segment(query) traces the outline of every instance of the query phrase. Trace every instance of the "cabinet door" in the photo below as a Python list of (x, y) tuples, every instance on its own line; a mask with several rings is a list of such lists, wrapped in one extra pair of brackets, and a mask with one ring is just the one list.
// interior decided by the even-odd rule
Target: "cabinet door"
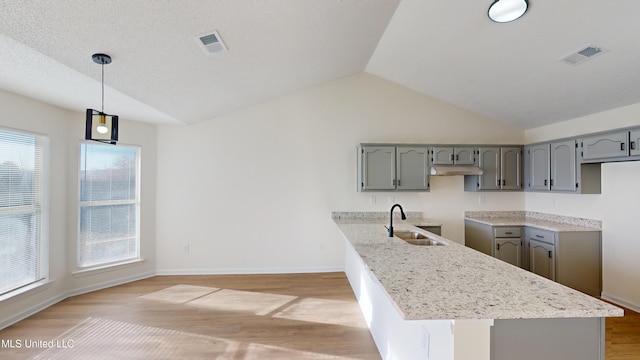
[(530, 247), (530, 271), (539, 275), (555, 281), (555, 245), (544, 243), (539, 241), (530, 239), (529, 243)]
[(494, 147), (490, 147), (488, 148), (479, 148), (478, 161), (479, 167), (483, 169), (483, 174), (478, 177), (478, 190), (498, 190), (501, 188), (500, 175), (500, 148)]
[(565, 141), (551, 143), (551, 176), (550, 187), (552, 191), (576, 191), (576, 161), (575, 140), (569, 140)]
[(495, 238), (495, 257), (506, 262), (519, 267), (521, 266), (521, 239), (519, 238), (512, 239), (506, 238)]
[(429, 152), (427, 147), (399, 147), (396, 148), (396, 162), (397, 190), (429, 190)]
[(527, 147), (526, 156), (528, 157), (527, 178), (528, 189), (536, 191), (546, 191), (550, 189), (549, 175), (550, 169), (549, 161), (550, 159), (548, 143), (543, 145), (534, 145)]
[(396, 156), (394, 146), (366, 146), (362, 148), (362, 190), (396, 190), (395, 165)]
[(432, 165), (454, 165), (454, 151), (453, 147), (432, 147)]
[(630, 155), (635, 156), (640, 155), (640, 129), (636, 130), (634, 130), (630, 131), (630, 138), (629, 147)]
[(475, 165), (475, 148), (471, 147), (455, 147), (454, 150), (454, 161), (456, 165)]
[(629, 132), (627, 131), (623, 131), (621, 132), (616, 132), (591, 136), (580, 139), (582, 151), (582, 160), (588, 161), (593, 160), (628, 156), (629, 149), (627, 147)]
[(500, 184), (500, 188), (506, 190), (518, 190), (522, 189), (522, 148), (500, 148), (501, 169), (499, 178)]

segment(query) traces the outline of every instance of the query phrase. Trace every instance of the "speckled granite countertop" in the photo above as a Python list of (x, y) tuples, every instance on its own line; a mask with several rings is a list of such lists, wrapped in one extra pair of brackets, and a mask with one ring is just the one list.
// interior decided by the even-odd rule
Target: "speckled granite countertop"
[(476, 212), (465, 212), (465, 219), (493, 226), (529, 226), (552, 231), (561, 232), (601, 231), (601, 221), (589, 219), (571, 217), (549, 214), (527, 211), (478, 211)]
[[(398, 238), (389, 238), (384, 225), (388, 224), (388, 212), (384, 218), (361, 219), (339, 216), (345, 213), (333, 213), (334, 220), (346, 238), (363, 260), (369, 270), (387, 292), (397, 308), (406, 320), (451, 319), (502, 319), (600, 317), (623, 316), (623, 310), (609, 304), (466, 247), (433, 234), (421, 231), (436, 239), (446, 242), (449, 246), (417, 246), (411, 245)], [(422, 230), (409, 224), (413, 222), (410, 216), (409, 222), (394, 219), (394, 230)]]

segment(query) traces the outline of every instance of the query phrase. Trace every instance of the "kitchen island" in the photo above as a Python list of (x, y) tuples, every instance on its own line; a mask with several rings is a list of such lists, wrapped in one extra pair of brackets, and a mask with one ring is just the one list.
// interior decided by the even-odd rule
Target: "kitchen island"
[(388, 225), (389, 218), (378, 213), (368, 217), (351, 213), (333, 213), (333, 218), (347, 240), (346, 272), (380, 352), (385, 359), (541, 359), (604, 359), (604, 317), (623, 316), (623, 310), (609, 304), (418, 228), (413, 225), (424, 225), (430, 221), (412, 216), (406, 221), (394, 219), (395, 231), (410, 230), (419, 232), (448, 245), (444, 246), (415, 246), (395, 237), (389, 238), (384, 225)]

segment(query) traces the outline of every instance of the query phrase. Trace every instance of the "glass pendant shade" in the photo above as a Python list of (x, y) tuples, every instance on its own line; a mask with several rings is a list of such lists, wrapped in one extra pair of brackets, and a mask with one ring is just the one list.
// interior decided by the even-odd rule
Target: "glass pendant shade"
[(528, 7), (528, 0), (495, 0), (489, 8), (488, 12), (488, 16), (492, 21), (501, 23), (513, 21), (519, 18), (527, 11)]

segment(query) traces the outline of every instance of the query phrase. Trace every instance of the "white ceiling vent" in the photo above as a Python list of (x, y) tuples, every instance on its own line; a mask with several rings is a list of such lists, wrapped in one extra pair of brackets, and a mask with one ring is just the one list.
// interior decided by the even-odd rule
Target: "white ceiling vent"
[(225, 45), (217, 31), (203, 35), (197, 37), (198, 42), (207, 54), (212, 54), (222, 52), (227, 50)]
[(562, 61), (570, 65), (576, 65), (580, 64), (584, 62), (608, 51), (609, 50), (589, 44), (585, 46), (560, 59)]

